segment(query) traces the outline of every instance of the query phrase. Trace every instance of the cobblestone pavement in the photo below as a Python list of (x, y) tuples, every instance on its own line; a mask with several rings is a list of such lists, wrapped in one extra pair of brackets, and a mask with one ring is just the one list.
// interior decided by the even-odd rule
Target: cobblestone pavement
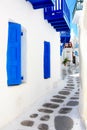
[(60, 87), (60, 88), (57, 87), (54, 89), (47, 95), (41, 99), (30, 109), (18, 118), (11, 123), (5, 128), (1, 129), (4, 130), (85, 130), (85, 129), (82, 124), (81, 121), (79, 113), (79, 97), (80, 85), (80, 81), (79, 76), (74, 77), (73, 75), (71, 76), (67, 76), (65, 80), (67, 80), (66, 81), (65, 85)]

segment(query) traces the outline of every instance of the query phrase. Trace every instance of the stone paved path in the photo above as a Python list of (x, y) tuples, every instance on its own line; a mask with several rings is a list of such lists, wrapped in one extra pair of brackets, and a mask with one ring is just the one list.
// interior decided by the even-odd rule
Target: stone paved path
[(65, 86), (61, 87), (60, 88), (62, 89), (58, 89), (57, 87), (53, 90), (41, 100), (32, 107), (33, 108), (28, 110), (30, 111), (28, 111), (21, 116), (10, 124), (5, 128), (2, 130), (85, 130), (81, 122), (79, 114), (79, 98), (80, 84), (80, 80), (78, 76), (76, 77), (71, 76), (67, 76), (66, 81), (66, 82)]

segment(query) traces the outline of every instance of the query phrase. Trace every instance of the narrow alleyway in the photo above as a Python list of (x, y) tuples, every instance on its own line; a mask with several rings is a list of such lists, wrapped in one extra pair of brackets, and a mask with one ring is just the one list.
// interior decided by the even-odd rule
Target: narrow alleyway
[(1, 129), (4, 130), (85, 130), (84, 126), (82, 125), (79, 113), (79, 97), (80, 85), (80, 81), (79, 74), (76, 72), (75, 74), (71, 76), (69, 75), (65, 78), (64, 85), (57, 87), (53, 88), (53, 89), (49, 94), (44, 97), (43, 97), (30, 109), (18, 118), (5, 128)]

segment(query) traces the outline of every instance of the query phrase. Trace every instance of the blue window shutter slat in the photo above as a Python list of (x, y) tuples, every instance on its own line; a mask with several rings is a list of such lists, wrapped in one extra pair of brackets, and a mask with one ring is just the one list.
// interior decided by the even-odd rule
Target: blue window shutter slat
[(45, 41), (44, 44), (44, 78), (47, 79), (45, 78), (50, 78), (50, 43)]
[(7, 82), (8, 86), (17, 85), (21, 84), (21, 25), (16, 23), (9, 22), (8, 27), (8, 38), (7, 53)]

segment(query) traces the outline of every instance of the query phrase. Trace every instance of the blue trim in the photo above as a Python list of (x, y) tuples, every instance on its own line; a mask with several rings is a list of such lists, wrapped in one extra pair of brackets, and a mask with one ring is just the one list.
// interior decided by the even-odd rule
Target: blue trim
[(60, 34), (60, 39), (61, 43), (69, 43), (71, 35), (70, 36), (70, 31), (61, 31)]
[(21, 84), (21, 25), (16, 23), (9, 22), (8, 25), (8, 37), (7, 52), (7, 82), (8, 86), (18, 85)]
[(34, 9), (45, 8), (46, 7), (53, 6), (54, 5), (54, 1), (56, 0), (25, 0), (31, 3)]
[(50, 78), (50, 42), (44, 41), (44, 79)]
[(70, 30), (70, 12), (66, 2), (66, 0), (57, 0), (56, 2), (55, 0), (55, 5), (51, 7), (45, 8), (44, 11), (44, 19), (47, 19), (50, 24), (54, 27), (55, 26), (55, 22), (58, 28), (54, 28), (58, 30), (56, 31), (64, 31), (68, 30), (66, 31)]

